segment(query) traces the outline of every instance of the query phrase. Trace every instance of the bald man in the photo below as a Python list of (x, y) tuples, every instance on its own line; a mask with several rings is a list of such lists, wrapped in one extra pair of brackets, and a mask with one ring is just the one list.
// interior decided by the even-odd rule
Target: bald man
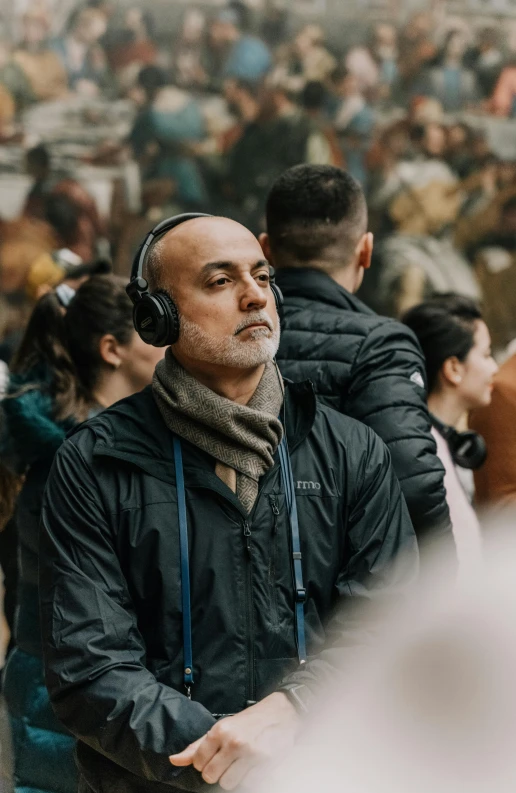
[(340, 602), (359, 603), (400, 590), (417, 572), (417, 550), (412, 526), (385, 445), (369, 428), (316, 403), (311, 383), (283, 383), (273, 362), (279, 342), (279, 324), (269, 266), (254, 235), (233, 220), (211, 217), (185, 221), (158, 239), (148, 257), (147, 276), (151, 291), (161, 291), (178, 306), (180, 333), (157, 368), (152, 386), (107, 410), (80, 427), (62, 446), (50, 475), (43, 513), (40, 590), (47, 685), (58, 717), (77, 736), (81, 791), (127, 791), (204, 790), (207, 783), (230, 791), (264, 773), (262, 764), (285, 752), (294, 740), (303, 716), (312, 710), (320, 684), (330, 682), (349, 649), (366, 638), (357, 615), (337, 608)]

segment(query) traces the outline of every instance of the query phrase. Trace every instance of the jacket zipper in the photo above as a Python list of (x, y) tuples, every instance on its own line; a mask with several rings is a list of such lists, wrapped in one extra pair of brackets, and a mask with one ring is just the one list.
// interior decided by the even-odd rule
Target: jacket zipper
[(269, 496), (273, 517), (273, 521), (270, 550), (269, 571), (269, 583), (271, 603), (271, 623), (275, 630), (278, 630), (278, 610), (276, 584), (276, 566), (277, 544), (278, 517), (280, 513), (277, 498), (273, 495)]
[(248, 520), (244, 520), (243, 525), (243, 532), (245, 544), (246, 565), (247, 571), (246, 602), (246, 614), (248, 645), (248, 667), (247, 706), (254, 704), (255, 700), (254, 667), (254, 623), (253, 608), (252, 585), (252, 545), (251, 541), (252, 537), (251, 528)]

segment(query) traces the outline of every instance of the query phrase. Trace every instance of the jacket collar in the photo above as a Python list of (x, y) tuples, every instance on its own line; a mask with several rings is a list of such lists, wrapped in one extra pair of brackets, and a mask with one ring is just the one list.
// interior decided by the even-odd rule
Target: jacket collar
[[(148, 386), (141, 392), (121, 401), (100, 414), (86, 425), (95, 433), (94, 455), (119, 459), (137, 466), (156, 478), (171, 482), (175, 481), (173, 455), (172, 434), (165, 425), (152, 394), (152, 387)], [(282, 413), (289, 450), (292, 451), (302, 443), (309, 433), (315, 420), (316, 404), (314, 388), (310, 381), (295, 384), (285, 380), (285, 399)], [(184, 451), (185, 467), (206, 470), (212, 466), (212, 457), (184, 440)]]
[(373, 311), (354, 295), (335, 282), (329, 275), (320, 270), (309, 268), (286, 268), (276, 271), (276, 282), (282, 291), (285, 298), (300, 297), (334, 306), (345, 310), (363, 314), (375, 315)]

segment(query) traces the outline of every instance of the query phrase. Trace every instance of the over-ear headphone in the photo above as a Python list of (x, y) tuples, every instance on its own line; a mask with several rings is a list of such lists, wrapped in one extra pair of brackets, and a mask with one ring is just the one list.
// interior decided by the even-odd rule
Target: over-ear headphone
[[(160, 237), (182, 223), (192, 219), (213, 216), (203, 213), (183, 213), (162, 221), (152, 229), (141, 244), (133, 261), (131, 272), (131, 278), (126, 291), (133, 304), (133, 320), (135, 329), (144, 342), (157, 347), (172, 345), (178, 341), (180, 330), (180, 321), (178, 309), (171, 297), (163, 289), (150, 293), (148, 288), (148, 284), (143, 275), (145, 264), (150, 247)], [(278, 314), (280, 314), (283, 303), (283, 297), (281, 291), (274, 281), (274, 271), (271, 267), (270, 274), (270, 286), (273, 293)]]
[(454, 462), (458, 466), (466, 469), (475, 470), (481, 467), (487, 459), (487, 447), (484, 438), (479, 434), (471, 430), (460, 432), (450, 426), (445, 424), (431, 414), (431, 420), (433, 425), (446, 441), (451, 455)]

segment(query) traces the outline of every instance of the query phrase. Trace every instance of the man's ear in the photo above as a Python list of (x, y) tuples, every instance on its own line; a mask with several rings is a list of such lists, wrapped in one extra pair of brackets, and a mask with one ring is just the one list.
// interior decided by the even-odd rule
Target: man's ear
[(258, 239), (265, 257), (270, 264), (274, 267), (274, 263), (271, 250), (269, 236), (267, 233), (264, 232), (260, 234)]
[(373, 246), (373, 234), (370, 232), (366, 232), (361, 238), (356, 248), (356, 259), (359, 267), (365, 270), (369, 269), (371, 265)]

